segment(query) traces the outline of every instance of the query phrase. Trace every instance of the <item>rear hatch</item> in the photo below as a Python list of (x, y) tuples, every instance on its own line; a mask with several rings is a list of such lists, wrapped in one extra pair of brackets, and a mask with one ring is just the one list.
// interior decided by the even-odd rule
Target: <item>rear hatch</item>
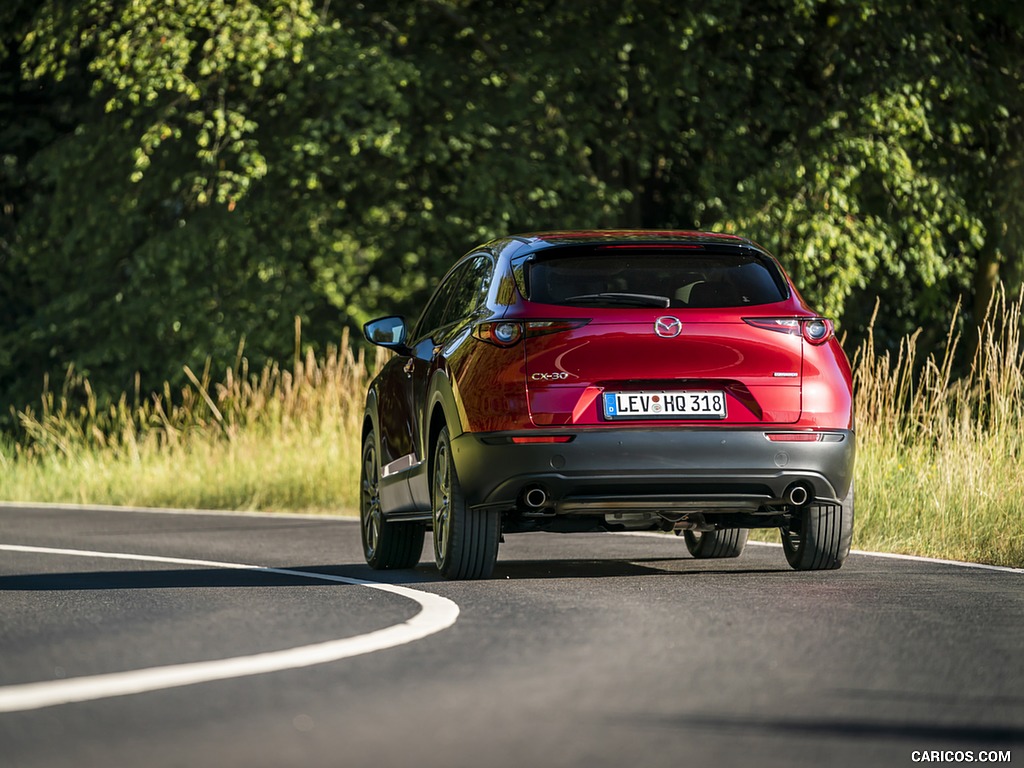
[(784, 276), (769, 257), (747, 249), (653, 248), (631, 246), (627, 249), (565, 247), (538, 254), (518, 272), (520, 289), (529, 300), (529, 315), (543, 320), (527, 324), (526, 375), (531, 418), (537, 426), (787, 425), (800, 419), (803, 344)]

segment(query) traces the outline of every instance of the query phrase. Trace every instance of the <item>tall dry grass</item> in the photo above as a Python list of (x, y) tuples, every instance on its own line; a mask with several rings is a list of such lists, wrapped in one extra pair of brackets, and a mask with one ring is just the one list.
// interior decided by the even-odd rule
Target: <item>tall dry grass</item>
[(59, 393), (45, 391), (38, 411), (30, 409), (18, 414), (21, 435), (0, 449), (0, 498), (11, 500), (209, 508), (353, 512), (357, 503), (359, 439), (363, 393), (384, 355), (367, 360), (363, 351), (353, 354), (347, 333), (319, 359), (310, 351), (301, 355), (301, 327), (296, 323), (296, 352), (290, 371), (273, 362), (253, 373), (240, 345), (235, 365), (214, 382), (209, 364), (200, 374), (185, 368), (190, 385), (174, 393), (166, 383), (160, 396), (122, 395), (118, 401), (102, 409), (87, 380), (70, 370)]
[[(904, 339), (895, 354), (876, 351), (872, 335), (853, 357), (858, 446), (857, 483), (858, 497), (856, 543), (859, 547), (1010, 565), (1024, 565), (1024, 432), (1024, 350), (1021, 345), (1021, 317), (1024, 292), (1011, 299), (1001, 290), (994, 298), (976, 339), (963, 340), (951, 325), (942, 350), (922, 351), (919, 347), (920, 332)], [(967, 341), (975, 348), (968, 374), (954, 377), (954, 361), (959, 347)]]

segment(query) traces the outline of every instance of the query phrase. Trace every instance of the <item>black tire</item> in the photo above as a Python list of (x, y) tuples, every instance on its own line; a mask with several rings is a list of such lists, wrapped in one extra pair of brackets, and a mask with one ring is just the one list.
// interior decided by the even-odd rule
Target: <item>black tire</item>
[(842, 566), (850, 551), (854, 520), (854, 489), (852, 483), (847, 496), (840, 504), (812, 503), (791, 523), (790, 527), (781, 529), (783, 546), (787, 560), (793, 569), (802, 571), (835, 570)]
[(496, 562), (501, 530), (499, 512), (472, 510), (467, 506), (453, 459), (448, 431), (446, 426), (439, 435), (435, 446), (432, 470), (431, 493), (433, 512), (433, 533), (435, 560), (440, 573), (446, 578), (454, 580), (485, 579), (491, 576)]
[(363, 550), (366, 561), (374, 570), (395, 569), (408, 569), (416, 566), (421, 557), (425, 535), (425, 527), (422, 523), (400, 522), (388, 522), (384, 516), (379, 497), (379, 460), (374, 432), (370, 432), (363, 442), (360, 482), (360, 516)]
[(742, 553), (748, 538), (749, 531), (745, 529), (731, 528), (705, 532), (685, 530), (683, 534), (687, 549), (694, 558), (700, 559), (723, 558), (736, 558)]

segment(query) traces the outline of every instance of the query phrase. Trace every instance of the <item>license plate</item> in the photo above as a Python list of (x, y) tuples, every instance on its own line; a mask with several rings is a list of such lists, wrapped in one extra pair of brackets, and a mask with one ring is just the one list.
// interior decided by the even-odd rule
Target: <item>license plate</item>
[(606, 419), (724, 419), (726, 415), (726, 400), (724, 392), (719, 390), (690, 390), (673, 392), (657, 391), (631, 392), (611, 392), (603, 394), (604, 402), (603, 410)]

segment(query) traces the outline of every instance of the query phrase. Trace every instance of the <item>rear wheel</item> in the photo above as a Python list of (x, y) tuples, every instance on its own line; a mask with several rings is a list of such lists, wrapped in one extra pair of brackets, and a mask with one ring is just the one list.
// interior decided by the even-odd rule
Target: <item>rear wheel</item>
[(741, 554), (747, 541), (749, 530), (732, 528), (703, 532), (685, 530), (683, 534), (688, 551), (695, 558), (699, 559), (722, 558), (735, 558)]
[(831, 570), (840, 568), (848, 555), (851, 545), (854, 516), (854, 489), (852, 483), (846, 498), (840, 503), (812, 503), (797, 517), (793, 520), (788, 528), (782, 528), (782, 542), (787, 560), (792, 568), (803, 571), (820, 570)]
[(374, 433), (370, 431), (363, 443), (361, 471), (360, 516), (363, 549), (366, 561), (374, 570), (413, 568), (419, 561), (422, 551), (425, 534), (424, 524), (405, 522), (389, 522), (384, 518), (379, 495), (379, 461)]
[(496, 560), (501, 531), (500, 512), (473, 510), (468, 507), (461, 487), (452, 455), (449, 433), (446, 426), (440, 433), (435, 447), (432, 479), (433, 533), (435, 560), (440, 573), (448, 579), (485, 579), (491, 576)]

